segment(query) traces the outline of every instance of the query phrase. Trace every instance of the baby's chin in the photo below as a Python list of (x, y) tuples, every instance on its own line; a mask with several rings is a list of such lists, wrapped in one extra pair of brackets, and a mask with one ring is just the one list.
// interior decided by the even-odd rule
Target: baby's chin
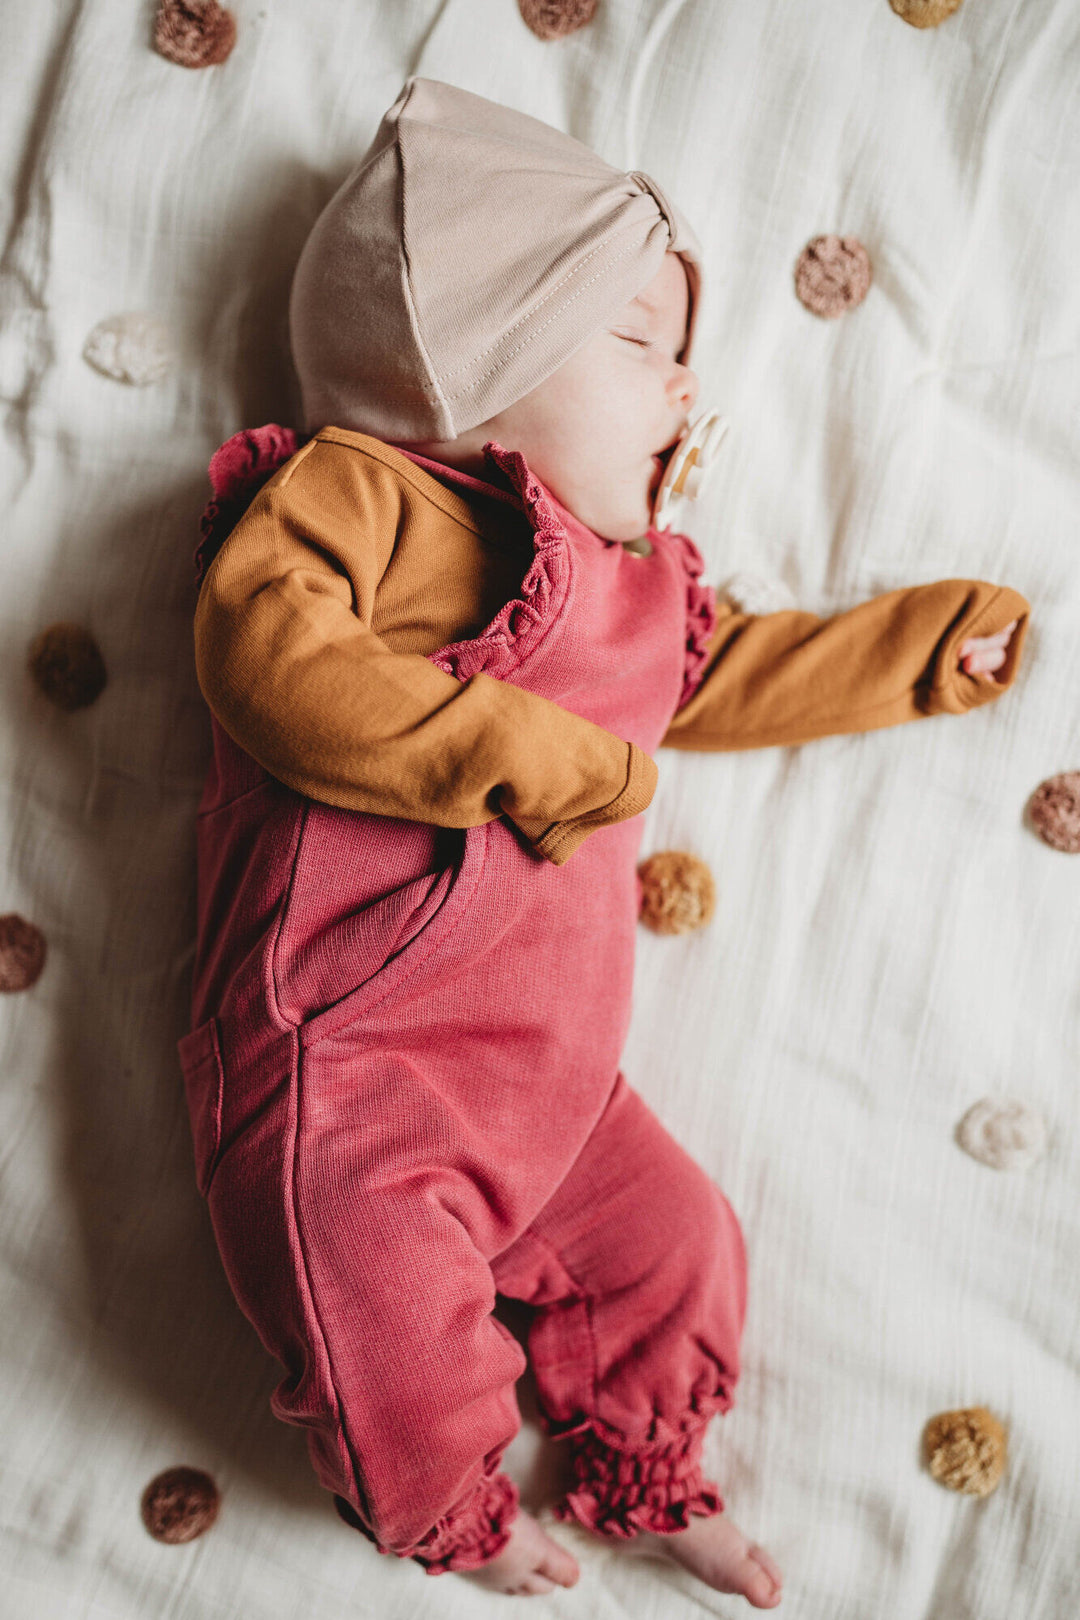
[(606, 526), (590, 525), (601, 538), (612, 541), (626, 542), (643, 537), (651, 525), (651, 512), (646, 508), (639, 519), (620, 524), (611, 523)]
[(560, 477), (559, 471), (552, 471), (544, 482), (560, 503), (582, 523), (603, 539), (624, 542), (642, 537), (651, 525), (652, 505), (648, 488), (643, 480), (637, 489), (630, 480), (612, 477), (606, 487), (593, 476)]
[(620, 500), (587, 502), (582, 504), (582, 510), (573, 512), (576, 517), (599, 536), (606, 540), (624, 542), (638, 538), (645, 534), (651, 524), (651, 504), (645, 499), (635, 502), (624, 497)]

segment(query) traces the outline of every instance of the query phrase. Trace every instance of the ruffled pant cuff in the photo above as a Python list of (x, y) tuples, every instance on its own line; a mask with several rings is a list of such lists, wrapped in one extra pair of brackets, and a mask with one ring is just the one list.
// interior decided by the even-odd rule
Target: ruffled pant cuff
[(703, 1478), (700, 1461), (704, 1435), (704, 1423), (666, 1445), (628, 1449), (617, 1449), (589, 1430), (577, 1439), (572, 1459), (575, 1486), (554, 1509), (555, 1517), (565, 1522), (577, 1522), (599, 1535), (629, 1539), (644, 1531), (666, 1535), (687, 1529), (692, 1515), (711, 1516), (723, 1511), (724, 1504), (716, 1486)]
[(339, 1515), (374, 1542), (379, 1552), (412, 1558), (430, 1575), (478, 1568), (494, 1559), (508, 1543), (512, 1524), (518, 1513), (519, 1493), (516, 1484), (502, 1472), (483, 1478), (473, 1497), (459, 1509), (446, 1515), (414, 1546), (404, 1549), (393, 1549), (382, 1546), (345, 1499), (335, 1495), (334, 1500)]

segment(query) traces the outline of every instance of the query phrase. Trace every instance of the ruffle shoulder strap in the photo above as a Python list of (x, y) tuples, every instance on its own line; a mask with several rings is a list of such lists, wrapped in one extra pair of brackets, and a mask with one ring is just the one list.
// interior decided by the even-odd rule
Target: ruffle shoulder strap
[(692, 540), (686, 534), (674, 533), (669, 536), (670, 542), (680, 548), (682, 561), (686, 571), (687, 596), (686, 603), (686, 652), (683, 687), (678, 707), (682, 708), (693, 695), (702, 680), (707, 662), (709, 645), (717, 623), (717, 599), (714, 587), (699, 580), (705, 568), (704, 558)]
[(281, 424), (267, 424), (258, 428), (241, 430), (221, 445), (211, 458), (208, 471), (213, 494), (200, 519), (201, 540), (194, 554), (195, 579), (198, 587), (221, 546), (258, 491), (281, 465), (292, 457), (307, 439)]

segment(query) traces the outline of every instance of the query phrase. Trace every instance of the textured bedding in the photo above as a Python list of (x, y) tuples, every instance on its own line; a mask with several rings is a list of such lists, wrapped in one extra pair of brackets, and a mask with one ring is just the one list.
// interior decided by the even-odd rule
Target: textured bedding
[[(155, 51), (153, 7), (61, 0), (22, 10), (6, 36), (0, 105), (3, 458), (3, 861), (0, 1000), (0, 1615), (3, 1620), (334, 1620), (495, 1613), (502, 1597), (383, 1556), (341, 1522), (310, 1469), (303, 1435), (269, 1413), (279, 1371), (232, 1299), (197, 1188), (175, 1040), (186, 1031), (194, 927), (194, 819), (211, 737), (192, 662), (193, 556), (210, 455), (237, 428), (297, 420), (285, 325), (288, 284), (305, 233), (410, 73), (447, 80), (544, 118), (669, 190), (702, 238), (708, 281), (695, 355), (703, 393), (731, 422), (711, 481), (687, 522), (716, 585), (748, 573), (823, 614), (906, 584), (959, 576), (1012, 585), (1033, 605), (1020, 677), (997, 704), (879, 732), (733, 755), (662, 752), (641, 852), (688, 851), (711, 869), (718, 905), (707, 926), (671, 936), (641, 929), (626, 1077), (728, 1193), (748, 1237), (750, 1300), (736, 1408), (710, 1428), (705, 1457), (735, 1519), (781, 1563), (792, 1620), (1068, 1620), (1080, 1609), (1080, 861), (1037, 835), (1028, 805), (1042, 781), (1080, 768), (1080, 17), (1072, 0), (968, 0), (936, 28), (911, 27), (884, 1), (600, 0), (593, 20), (562, 38), (540, 39), (511, 0), (234, 0), (235, 44), (215, 66), (187, 67)], [(555, 1525), (583, 1567), (577, 1587), (532, 1601), (565, 1616), (747, 1615), (749, 1607), (672, 1568)], [(1005, 1426), (1008, 1461), (984, 1497), (947, 1489), (930, 1473), (921, 1436), (935, 1414), (980, 1406)], [(857, 238), (873, 270), (866, 297), (833, 319), (814, 314), (795, 296), (795, 261), (820, 234)], [(105, 687), (83, 708), (57, 707), (28, 670), (31, 643), (56, 622), (88, 631), (104, 659)], [(206, 1471), (221, 1494), (218, 1518), (193, 1540), (171, 1545), (148, 1534), (139, 1501), (153, 1477), (179, 1464)], [(964, 1150), (959, 1123), (982, 1099), (1015, 1100), (1045, 1125), (1043, 1148), (1001, 1169)], [(561, 1479), (559, 1448), (540, 1437), (527, 1375), (518, 1389), (524, 1423), (504, 1462), (541, 1518)]]

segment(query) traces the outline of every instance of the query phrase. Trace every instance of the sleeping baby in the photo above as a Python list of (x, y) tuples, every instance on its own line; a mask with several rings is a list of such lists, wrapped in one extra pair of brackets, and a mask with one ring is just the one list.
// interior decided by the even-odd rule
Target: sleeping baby
[[(314, 1469), (345, 1521), (386, 1553), (511, 1593), (542, 1593), (578, 1580), (577, 1561), (526, 1512), (500, 1460), (521, 1425), (514, 1384), (531, 1365), (544, 1432), (565, 1443), (566, 1487), (554, 1515), (613, 1543), (677, 1561), (707, 1585), (768, 1609), (781, 1602), (781, 1574), (770, 1554), (739, 1530), (701, 1464), (706, 1427), (734, 1402), (748, 1280), (742, 1232), (729, 1201), (632, 1088), (618, 1066), (630, 1019), (641, 818), (657, 786), (656, 748), (723, 751), (800, 743), (978, 707), (1013, 683), (1030, 605), (1012, 588), (960, 578), (893, 591), (828, 619), (795, 609), (755, 615), (718, 603), (693, 542), (654, 520), (658, 489), (695, 418), (698, 383), (689, 363), (703, 289), (700, 247), (681, 213), (646, 174), (621, 172), (554, 128), (452, 86), (412, 77), (310, 234), (293, 280), (291, 334), (305, 423), (241, 432), (217, 453), (197, 564), (196, 663), (215, 742), (198, 818), (198, 940), (190, 1031), (180, 1043), (200, 1187), (237, 1302), (286, 1372), (270, 1402), (278, 1418), (305, 1427)], [(526, 1305), (526, 1350), (493, 1313), (497, 1293)]]

